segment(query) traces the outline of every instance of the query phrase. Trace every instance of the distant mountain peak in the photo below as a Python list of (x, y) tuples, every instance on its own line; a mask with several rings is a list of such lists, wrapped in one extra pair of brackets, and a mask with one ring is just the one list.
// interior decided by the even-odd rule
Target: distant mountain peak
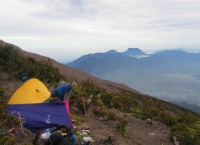
[(113, 50), (110, 50), (104, 53), (119, 53), (117, 51), (112, 49)]
[(130, 56), (135, 56), (142, 55), (146, 55), (143, 51), (138, 48), (128, 48), (127, 51), (121, 52), (124, 54)]
[(188, 53), (182, 50), (176, 49), (166, 49), (164, 50), (158, 51), (153, 54), (164, 54), (169, 53), (167, 54), (172, 53), (178, 53), (176, 52), (180, 53), (178, 52)]
[(138, 48), (128, 48), (127, 51), (139, 51), (137, 50), (142, 51)]

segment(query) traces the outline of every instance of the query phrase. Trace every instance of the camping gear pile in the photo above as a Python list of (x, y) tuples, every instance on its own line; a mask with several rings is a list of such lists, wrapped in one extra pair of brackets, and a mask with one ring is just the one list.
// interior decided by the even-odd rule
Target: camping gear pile
[(71, 126), (67, 125), (58, 125), (56, 128), (48, 129), (47, 128), (45, 133), (44, 131), (41, 135), (41, 139), (45, 140), (45, 145), (76, 145), (76, 137)]
[(82, 131), (80, 131), (76, 132), (81, 136), (81, 145), (93, 145), (91, 144), (95, 141), (91, 138), (93, 137), (90, 137), (90, 131), (88, 127), (86, 127), (82, 128)]

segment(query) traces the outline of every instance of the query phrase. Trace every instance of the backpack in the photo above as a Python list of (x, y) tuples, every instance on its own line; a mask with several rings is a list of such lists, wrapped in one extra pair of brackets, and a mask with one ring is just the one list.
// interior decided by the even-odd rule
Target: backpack
[[(76, 145), (76, 141), (77, 139), (75, 135), (72, 130), (72, 127), (68, 125), (58, 125), (55, 129), (51, 131), (51, 133), (50, 138), (46, 141), (45, 145)], [(57, 130), (61, 130), (59, 129), (64, 128), (66, 129), (66, 134), (64, 135), (60, 134), (62, 133)]]
[(71, 133), (73, 134), (69, 134), (65, 136), (63, 136), (62, 143), (58, 145), (76, 145), (76, 138), (75, 134)]
[(60, 132), (55, 132), (51, 133), (50, 137), (45, 143), (45, 145), (76, 145), (76, 136), (72, 133), (73, 134), (68, 134), (63, 136)]

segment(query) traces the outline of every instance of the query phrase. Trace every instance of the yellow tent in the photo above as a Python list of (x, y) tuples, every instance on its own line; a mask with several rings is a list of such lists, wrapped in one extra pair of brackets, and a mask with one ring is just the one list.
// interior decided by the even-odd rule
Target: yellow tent
[(49, 91), (43, 83), (37, 79), (33, 78), (27, 81), (15, 92), (9, 101), (8, 104), (29, 104), (36, 103), (49, 102), (50, 100), (50, 93)]

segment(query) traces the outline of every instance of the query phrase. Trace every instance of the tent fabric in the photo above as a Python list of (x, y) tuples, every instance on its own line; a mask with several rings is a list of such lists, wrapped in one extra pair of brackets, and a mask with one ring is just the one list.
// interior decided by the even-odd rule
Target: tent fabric
[(20, 113), (20, 117), (24, 119), (23, 123), (24, 127), (28, 128), (29, 130), (33, 132), (37, 132), (44, 129), (49, 128), (55, 127), (61, 124), (67, 124), (73, 127), (72, 124), (70, 117), (69, 108), (69, 100), (60, 102), (50, 102), (51, 98), (50, 97), (50, 93), (49, 91), (43, 83), (37, 79), (33, 78), (27, 80), (13, 95), (9, 101), (8, 104), (8, 113), (12, 115), (18, 116)]
[(10, 104), (8, 105), (9, 111), (10, 114), (18, 116), (18, 111), (22, 119), (23, 117), (25, 121), (24, 126), (25, 127), (29, 129), (33, 132), (37, 132), (41, 130), (46, 128), (50, 128), (55, 127), (61, 124), (67, 124), (73, 127), (70, 117), (69, 110), (69, 101), (65, 101), (61, 102), (44, 103), (28, 104)]
[(8, 104), (25, 104), (36, 103), (49, 102), (50, 100), (50, 93), (49, 91), (43, 83), (37, 79), (33, 78), (28, 80), (13, 94), (13, 95), (9, 101)]

